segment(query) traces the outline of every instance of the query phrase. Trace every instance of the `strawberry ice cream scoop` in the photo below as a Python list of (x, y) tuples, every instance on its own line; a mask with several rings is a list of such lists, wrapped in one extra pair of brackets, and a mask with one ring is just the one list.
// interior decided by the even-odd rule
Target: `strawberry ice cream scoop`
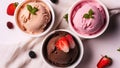
[(72, 64), (77, 60), (79, 54), (79, 50), (78, 47), (79, 49), (77, 42), (75, 42), (75, 39), (71, 36), (73, 35), (71, 35), (66, 32), (57, 32), (59, 33), (55, 33), (55, 34), (51, 36), (53, 37), (49, 39), (47, 46), (47, 57), (49, 61), (53, 64), (57, 66), (63, 67), (68, 66)]
[(98, 32), (104, 27), (105, 23), (106, 16), (105, 15), (104, 10), (97, 2), (89, 1), (84, 1), (82, 2), (76, 6), (72, 13), (71, 19), (72, 17), (72, 23), (75, 30), (79, 33), (85, 35), (90, 35), (94, 34)]

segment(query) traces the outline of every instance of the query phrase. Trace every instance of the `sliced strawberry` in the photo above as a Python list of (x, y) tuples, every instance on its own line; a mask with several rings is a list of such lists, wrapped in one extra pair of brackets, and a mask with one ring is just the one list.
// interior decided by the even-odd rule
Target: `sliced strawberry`
[(58, 40), (56, 43), (56, 47), (61, 50), (65, 52), (69, 52), (69, 45), (67, 40), (66, 37), (62, 37), (59, 39)]
[(72, 50), (75, 46), (75, 43), (72, 36), (69, 34), (65, 36), (67, 39), (69, 43), (70, 48), (72, 48)]
[(103, 56), (100, 60), (97, 65), (97, 68), (105, 68), (107, 66), (111, 65), (112, 61), (113, 60), (109, 57), (105, 56)]
[(12, 3), (8, 5), (7, 10), (7, 14), (13, 16), (16, 8), (18, 4), (18, 2), (14, 2), (16, 3)]

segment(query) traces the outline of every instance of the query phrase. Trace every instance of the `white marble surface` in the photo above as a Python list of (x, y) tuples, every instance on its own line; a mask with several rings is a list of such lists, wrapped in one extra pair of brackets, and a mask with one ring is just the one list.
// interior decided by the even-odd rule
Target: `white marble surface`
[[(16, 26), (13, 30), (9, 30), (6, 26), (6, 22), (8, 21), (12, 21), (14, 23), (15, 23), (14, 18), (14, 16), (8, 16), (6, 13), (6, 9), (8, 4), (12, 2), (18, 2), (20, 3), (25, 0), (1, 0), (0, 5), (0, 14), (1, 12), (0, 19), (0, 68), (47, 68), (47, 67), (42, 61), (39, 53), (40, 49), (41, 43), (42, 38), (29, 38), (23, 35), (18, 31)], [(108, 28), (104, 34), (99, 37), (95, 38), (96, 39), (82, 40), (84, 45), (85, 50), (83, 59), (79, 65), (75, 68), (96, 68), (96, 65), (101, 57), (101, 55), (106, 55), (110, 56), (113, 60), (113, 64), (109, 67), (107, 68), (119, 68), (120, 66), (119, 67), (120, 62), (119, 58), (120, 56), (120, 52), (117, 51), (118, 48), (120, 48), (120, 14), (119, 14), (112, 16), (110, 19), (110, 24)], [(54, 26), (55, 28), (57, 24), (62, 23), (60, 26), (60, 28), (64, 28), (66, 29), (67, 24), (64, 19), (61, 18), (67, 13), (67, 12), (70, 7), (76, 0), (70, 0), (72, 1), (64, 0), (59, 0), (58, 4), (53, 4), (48, 0), (47, 0), (53, 7), (55, 11), (56, 15), (56, 21)], [(101, 0), (108, 8), (109, 9), (120, 8), (120, 0)], [(32, 60), (29, 58), (28, 53), (30, 50), (34, 50), (36, 52), (38, 56), (36, 59), (32, 59)]]

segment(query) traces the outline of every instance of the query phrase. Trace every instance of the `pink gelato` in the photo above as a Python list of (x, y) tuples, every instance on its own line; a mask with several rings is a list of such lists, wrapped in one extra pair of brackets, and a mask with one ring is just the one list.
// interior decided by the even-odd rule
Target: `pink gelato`
[[(75, 6), (75, 7), (72, 12), (71, 19), (72, 24), (75, 30), (79, 33), (85, 35), (90, 35), (94, 34), (98, 32), (104, 27), (106, 19), (106, 16), (104, 10), (101, 5), (100, 6), (97, 2), (93, 1), (84, 1), (82, 2)], [(94, 11), (93, 12), (93, 16), (92, 14), (93, 18), (85, 18), (84, 15), (85, 14), (89, 13), (90, 10)]]

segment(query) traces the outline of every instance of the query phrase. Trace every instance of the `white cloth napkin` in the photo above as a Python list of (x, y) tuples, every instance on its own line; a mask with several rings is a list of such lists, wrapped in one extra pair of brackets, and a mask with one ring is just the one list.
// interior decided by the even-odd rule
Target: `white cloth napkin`
[[(32, 38), (27, 41), (18, 43), (19, 44), (11, 44), (7, 45), (9, 44), (6, 45), (4, 44), (5, 45), (1, 44), (0, 47), (0, 68), (48, 68), (48, 66), (46, 66), (42, 60), (40, 55), (41, 43), (44, 37), (40, 38)], [(63, 16), (67, 13), (69, 9), (72, 5), (73, 3), (77, 1), (78, 0), (58, 0), (58, 3), (56, 4), (51, 3), (50, 0), (47, 0), (52, 6), (54, 9), (56, 16), (56, 18), (54, 27), (53, 31), (59, 24), (59, 28), (66, 28), (67, 24), (65, 20), (64, 21)], [(112, 13), (113, 14), (120, 13), (120, 0), (100, 0), (109, 8)], [(37, 58), (35, 59), (31, 59), (28, 54), (30, 50), (36, 51), (34, 52), (37, 54)], [(115, 11), (112, 11), (113, 10)]]

